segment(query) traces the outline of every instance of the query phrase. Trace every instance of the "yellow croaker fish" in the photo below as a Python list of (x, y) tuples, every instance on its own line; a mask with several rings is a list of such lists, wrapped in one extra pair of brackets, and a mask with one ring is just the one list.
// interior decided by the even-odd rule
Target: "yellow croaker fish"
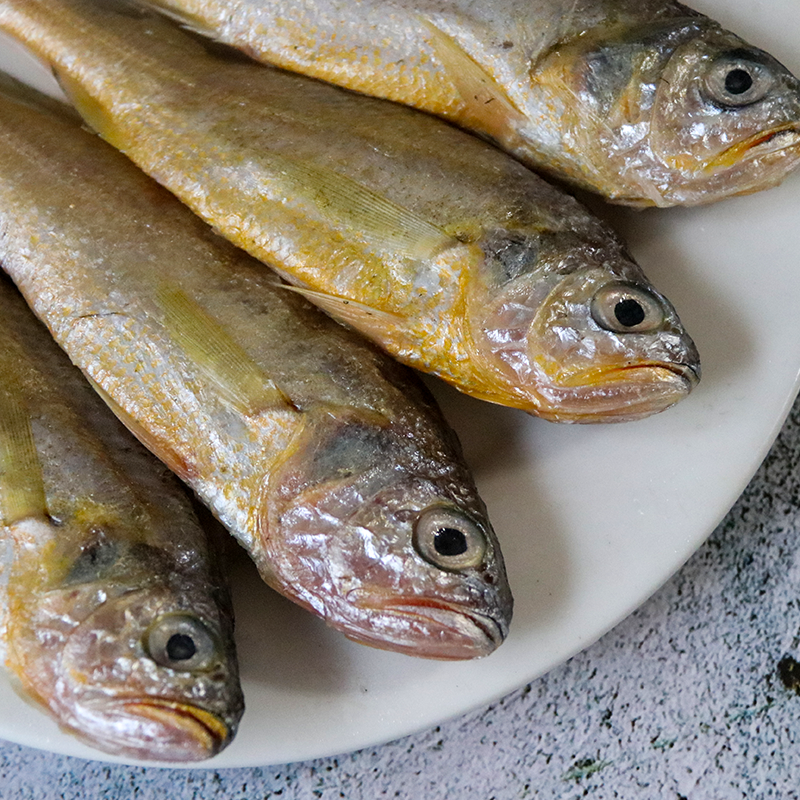
[(125, 5), (71, 0), (1, 0), (0, 27), (18, 37), (51, 64), (62, 85), (91, 126), (238, 245), (270, 265), (333, 316), (363, 332), (404, 362), (442, 377), (464, 392), (558, 421), (597, 422), (635, 419), (663, 410), (688, 394), (700, 375), (697, 353), (671, 305), (653, 288), (614, 235), (579, 204), (491, 146), (435, 118), (392, 103), (363, 97), (296, 75), (218, 56), (168, 22)]
[(626, 204), (647, 206), (696, 205), (777, 185), (800, 162), (800, 83), (782, 64), (706, 17), (673, 0), (298, 0), (149, 0), (194, 29), (239, 48), (257, 58), (364, 93), (398, 101), (447, 118), (489, 138), (531, 166)]
[(112, 148), (70, 121), (2, 96), (0, 108), (0, 258), (26, 298), (76, 364), (88, 374), (126, 425), (197, 492), (252, 556), (267, 583), (357, 641), (422, 657), (461, 660), (489, 654), (506, 638), (513, 605), (499, 547), (454, 435), (414, 374), (280, 285), (273, 273), (213, 233), (203, 222)]
[(178, 482), (124, 430), (27, 307), (5, 275), (0, 280), (0, 540), (5, 555), (0, 584), (0, 629), (5, 661), (22, 694), (44, 706), (62, 727), (103, 751), (138, 759), (190, 762), (211, 757), (231, 741), (243, 710), (227, 589), (212, 562), (207, 541)]

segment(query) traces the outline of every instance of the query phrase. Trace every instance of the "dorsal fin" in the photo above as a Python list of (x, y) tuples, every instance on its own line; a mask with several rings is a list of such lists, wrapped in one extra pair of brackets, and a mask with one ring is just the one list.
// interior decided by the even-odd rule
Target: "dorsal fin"
[(243, 414), (254, 415), (266, 409), (290, 408), (291, 404), (287, 397), (233, 338), (212, 316), (175, 286), (164, 284), (159, 289), (157, 297), (164, 314), (166, 328), (191, 361), (212, 383), (223, 402)]
[(0, 521), (5, 525), (10, 525), (26, 518), (47, 516), (46, 497), (42, 470), (32, 433), (30, 416), (21, 402), (5, 387), (0, 392)]

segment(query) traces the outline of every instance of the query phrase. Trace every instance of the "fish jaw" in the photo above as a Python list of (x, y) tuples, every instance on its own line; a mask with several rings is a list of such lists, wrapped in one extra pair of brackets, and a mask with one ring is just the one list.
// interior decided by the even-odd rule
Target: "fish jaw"
[(61, 726), (86, 743), (106, 753), (138, 760), (179, 763), (200, 761), (213, 757), (227, 745), (233, 733), (222, 719), (192, 704), (163, 701), (157, 698), (145, 698), (122, 702), (100, 698), (74, 709), (74, 716), (68, 719), (61, 715), (56, 718)]
[[(736, 196), (750, 194), (772, 186), (778, 186), (800, 163), (800, 121), (794, 124), (787, 124), (770, 131), (761, 132), (729, 147), (706, 164), (705, 171), (710, 177), (702, 183), (717, 186), (716, 195), (717, 199), (727, 196)], [(705, 203), (702, 195), (688, 187), (682, 194), (684, 205)]]
[(674, 365), (645, 364), (626, 367), (615, 367), (573, 377), (574, 387), (550, 386), (540, 392), (548, 401), (536, 414), (549, 421), (565, 423), (602, 423), (635, 421), (662, 412), (684, 399), (692, 390), (699, 380), (699, 374), (694, 368), (687, 366), (681, 368)]
[(380, 646), (386, 639), (391, 638), (394, 651), (434, 660), (468, 660), (488, 656), (504, 641), (508, 634), (508, 621), (502, 618), (467, 611), (456, 605), (422, 597), (411, 599), (399, 597), (382, 598), (375, 592), (365, 592), (359, 596), (350, 598), (354, 605), (364, 610), (372, 621), (372, 631), (344, 629), (345, 635), (361, 644)]
[(128, 735), (116, 752), (137, 758), (178, 762), (203, 760), (214, 756), (224, 748), (231, 738), (231, 731), (220, 717), (191, 704), (168, 702), (149, 697), (146, 701), (122, 703), (117, 726), (126, 728)]

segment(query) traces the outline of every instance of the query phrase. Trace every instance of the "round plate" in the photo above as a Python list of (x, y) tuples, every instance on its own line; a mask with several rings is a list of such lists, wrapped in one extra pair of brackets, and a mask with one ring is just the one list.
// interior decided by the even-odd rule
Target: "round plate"
[[(704, 374), (700, 386), (686, 401), (656, 417), (622, 426), (559, 426), (466, 398), (438, 383), (433, 386), (463, 443), (504, 550), (516, 604), (510, 639), (491, 657), (470, 663), (431, 662), (357, 646), (262, 585), (247, 562), (235, 565), (237, 635), (247, 709), (235, 743), (208, 764), (216, 768), (273, 764), (334, 754), (390, 740), (490, 702), (544, 673), (593, 641), (637, 607), (686, 561), (734, 503), (773, 441), (797, 392), (800, 361), (800, 173), (777, 189), (705, 208), (637, 212), (596, 206), (627, 237), (635, 255), (657, 287), (671, 298), (701, 352)], [(696, 7), (770, 52), (800, 74), (795, 38), (800, 26), (800, 5), (794, 0), (701, 0)], [(0, 679), (0, 737), (25, 745), (88, 758), (114, 760), (61, 733), (47, 716), (23, 704), (5, 678)], [(49, 74), (3, 43), (1, 65), (45, 88), (53, 88)]]

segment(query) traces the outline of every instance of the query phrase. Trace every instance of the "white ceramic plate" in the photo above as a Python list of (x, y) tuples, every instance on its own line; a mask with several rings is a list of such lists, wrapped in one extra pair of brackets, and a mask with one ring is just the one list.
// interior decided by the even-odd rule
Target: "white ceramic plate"
[[(517, 604), (510, 639), (490, 658), (470, 663), (427, 662), (357, 646), (265, 588), (246, 562), (239, 567), (235, 582), (238, 641), (247, 709), (236, 741), (208, 765), (216, 768), (273, 764), (335, 754), (397, 738), (489, 702), (532, 680), (594, 641), (651, 595), (700, 545), (738, 497), (777, 434), (797, 391), (800, 362), (800, 173), (775, 190), (702, 209), (608, 213), (655, 284), (672, 299), (702, 353), (704, 376), (699, 388), (682, 404), (655, 418), (622, 426), (562, 427), (468, 399), (437, 383), (435, 389), (463, 442), (502, 544)], [(699, 0), (695, 6), (769, 51), (800, 75), (798, 0)], [(0, 677), (0, 737), (18, 743), (85, 758), (113, 760), (62, 734), (46, 716), (24, 704)], [(49, 75), (3, 43), (1, 65), (45, 88), (52, 86)]]

